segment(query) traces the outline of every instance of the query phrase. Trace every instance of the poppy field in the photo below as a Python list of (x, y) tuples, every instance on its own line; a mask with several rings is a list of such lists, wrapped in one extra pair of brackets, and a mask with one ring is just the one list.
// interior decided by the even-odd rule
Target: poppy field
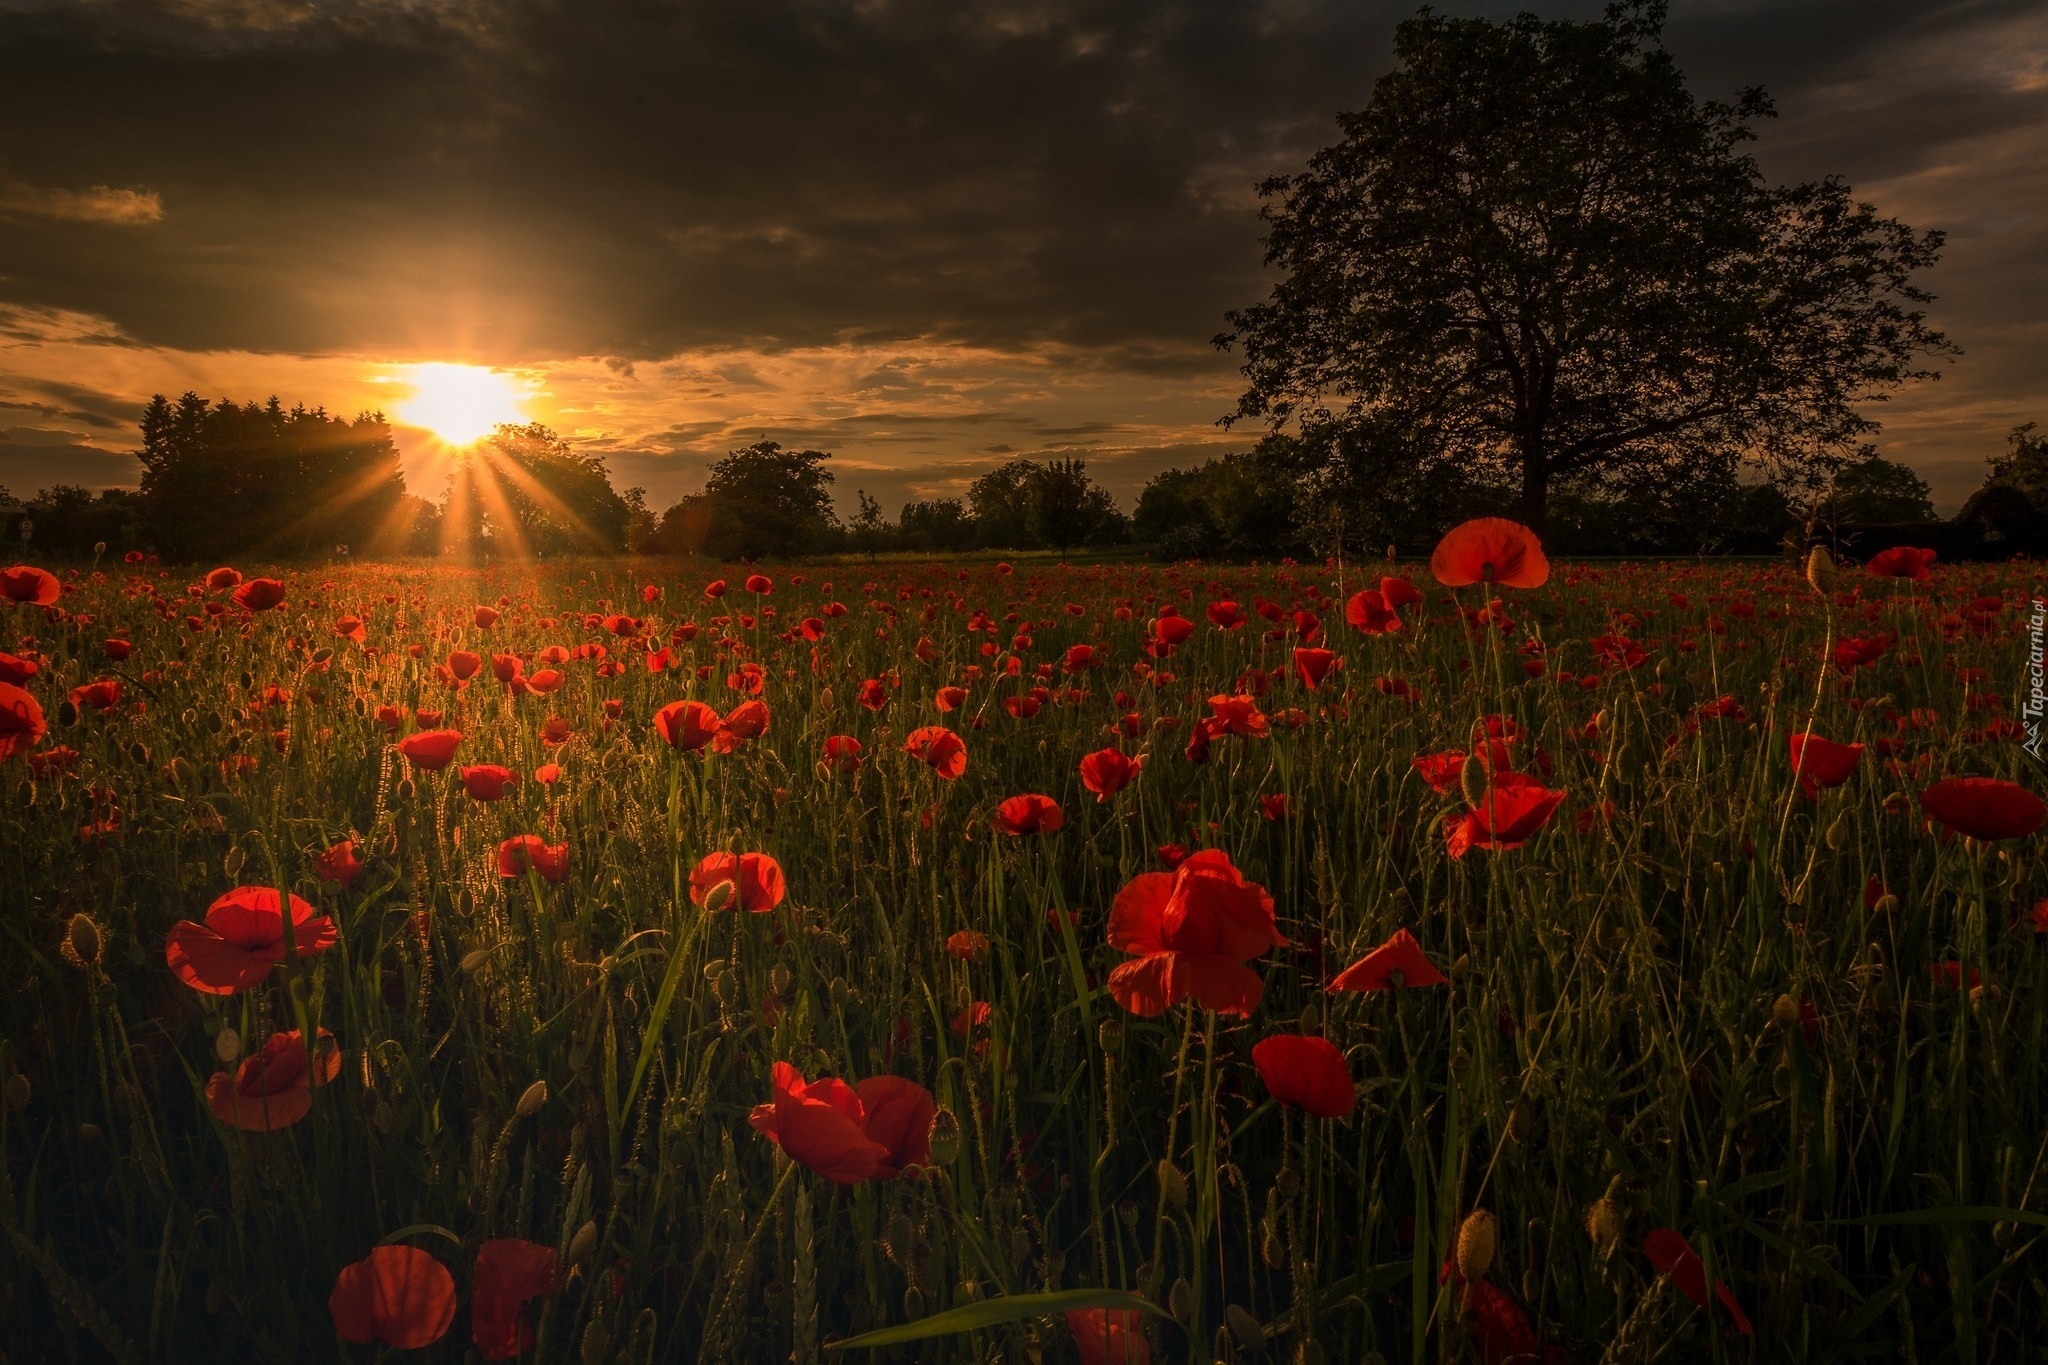
[(1551, 563), (1527, 529), (1492, 519), (1454, 529), (1427, 563), (1216, 565), (859, 561), (733, 569), (679, 562), (177, 568), (142, 557), (0, 573), (0, 1353), (17, 1360), (1174, 1361), (2019, 1360), (2048, 1340), (2048, 886), (2039, 767), (2020, 719), (2040, 565), (1945, 565), (1908, 548), (1870, 562)]

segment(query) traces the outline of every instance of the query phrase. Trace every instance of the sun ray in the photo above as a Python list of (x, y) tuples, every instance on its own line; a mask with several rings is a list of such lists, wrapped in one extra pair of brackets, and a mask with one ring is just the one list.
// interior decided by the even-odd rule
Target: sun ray
[(434, 362), (409, 366), (401, 382), (412, 384), (416, 394), (398, 407), (397, 416), (409, 425), (425, 429), (449, 447), (466, 448), (486, 436), (499, 424), (526, 422), (523, 406), (526, 397), (516, 379), (502, 372), (477, 366)]

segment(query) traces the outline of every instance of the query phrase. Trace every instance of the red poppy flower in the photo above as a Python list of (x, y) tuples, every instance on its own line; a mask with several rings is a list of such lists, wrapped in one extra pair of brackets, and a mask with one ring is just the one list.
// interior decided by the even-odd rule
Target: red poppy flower
[(1935, 550), (1896, 546), (1881, 551), (1868, 560), (1867, 571), (1872, 575), (1913, 580), (1925, 579), (1937, 556)]
[(1791, 761), (1805, 796), (1816, 797), (1819, 789), (1840, 787), (1852, 775), (1865, 748), (1861, 743), (1843, 745), (1806, 732), (1793, 732), (1788, 737)]
[(964, 743), (957, 734), (944, 727), (919, 727), (907, 736), (904, 751), (931, 767), (940, 778), (953, 781), (963, 774), (967, 765), (967, 756)]
[(1480, 805), (1451, 821), (1446, 833), (1449, 856), (1460, 859), (1473, 847), (1505, 852), (1519, 847), (1547, 824), (1568, 793), (1545, 789), (1537, 779), (1511, 772), (1495, 772)]
[(480, 605), (474, 608), (472, 619), (476, 627), (483, 629), (487, 629), (493, 626), (500, 618), (500, 613), (496, 608), (486, 605)]
[(548, 845), (542, 837), (530, 834), (513, 837), (500, 844), (497, 855), (497, 870), (500, 877), (509, 879), (523, 876), (530, 870), (552, 885), (565, 881), (569, 873), (569, 847), (567, 843)]
[(709, 599), (717, 599), (725, 595), (727, 588), (726, 580), (720, 579), (707, 584), (703, 591), (704, 596)]
[(1399, 577), (1382, 577), (1379, 592), (1391, 610), (1397, 611), (1403, 606), (1423, 603), (1424, 596), (1409, 580)]
[[(195, 989), (211, 995), (233, 995), (262, 983), (286, 957), (284, 921), (277, 890), (266, 887), (240, 887), (221, 896), (207, 909), (204, 925), (183, 919), (172, 926), (166, 941), (166, 963), (180, 980)], [(335, 926), (329, 916), (317, 915), (311, 905), (295, 895), (289, 897), (294, 948), (301, 959), (324, 952), (336, 942)]]
[(109, 659), (117, 662), (127, 660), (132, 652), (133, 646), (131, 641), (119, 638), (112, 638), (103, 641), (103, 648)]
[(243, 1059), (234, 1072), (216, 1072), (208, 1081), (204, 1094), (210, 1111), (224, 1125), (248, 1132), (269, 1132), (291, 1126), (311, 1113), (311, 1087), (332, 1082), (339, 1074), (340, 1056), (330, 1032), (323, 1028), (317, 1031), (310, 1067), (307, 1048), (300, 1031), (273, 1033), (260, 1050)]
[(534, 771), (533, 780), (537, 783), (543, 785), (552, 785), (560, 781), (564, 771), (558, 763), (550, 762), (540, 766)]
[(459, 769), (467, 793), (471, 798), (483, 802), (494, 802), (503, 799), (508, 790), (519, 783), (520, 775), (516, 772), (496, 764), (480, 764)]
[[(1659, 1273), (1666, 1276), (1697, 1306), (1704, 1308), (1709, 1304), (1704, 1263), (1681, 1233), (1674, 1229), (1657, 1229), (1646, 1235), (1644, 1242), (1644, 1253)], [(1733, 1293), (1724, 1282), (1716, 1279), (1713, 1288), (1714, 1295), (1728, 1313), (1735, 1328), (1742, 1335), (1753, 1335), (1752, 1326)]]
[(823, 745), (824, 761), (828, 768), (842, 774), (850, 774), (857, 771), (863, 746), (857, 738), (844, 735), (835, 735), (827, 738)]
[(1056, 832), (1063, 824), (1063, 812), (1055, 800), (1042, 794), (1028, 793), (1009, 798), (1000, 803), (995, 819), (996, 828), (1005, 835), (1019, 836), (1036, 833)]
[(40, 671), (39, 664), (34, 660), (0, 650), (0, 684), (19, 686), (25, 684)]
[(1337, 663), (1337, 657), (1331, 650), (1319, 648), (1296, 648), (1293, 653), (1293, 660), (1296, 672), (1305, 687), (1315, 691)]
[(764, 575), (752, 574), (745, 581), (745, 587), (748, 592), (758, 595), (767, 594), (773, 592), (773, 584), (771, 579)]
[(1089, 644), (1081, 643), (1068, 647), (1063, 660), (1063, 671), (1069, 675), (1104, 665), (1106, 661), (1102, 653)]
[(656, 712), (654, 722), (656, 730), (670, 746), (687, 751), (701, 750), (715, 738), (721, 722), (717, 710), (700, 701), (686, 700), (670, 703)]
[(446, 768), (452, 761), (463, 736), (458, 729), (419, 731), (398, 741), (396, 748), (414, 766), (427, 770), (436, 771)]
[(1246, 622), (1248, 616), (1237, 602), (1228, 600), (1223, 600), (1209, 603), (1205, 611), (1209, 620), (1221, 629), (1234, 630), (1241, 628)]
[(858, 690), (856, 699), (863, 707), (872, 711), (878, 711), (887, 705), (890, 698), (887, 687), (878, 679), (868, 679), (863, 681)]
[(1962, 835), (1987, 842), (2025, 837), (2041, 827), (2048, 810), (2040, 799), (2018, 784), (1986, 776), (1943, 779), (1920, 793), (1919, 802), (1924, 812), (1934, 821)]
[(255, 578), (242, 583), (233, 593), (234, 600), (245, 609), (253, 613), (276, 609), (284, 603), (285, 587), (281, 581), (269, 578)]
[(69, 694), (72, 704), (82, 710), (88, 708), (104, 712), (115, 708), (120, 704), (122, 693), (120, 681), (112, 679), (103, 679), (74, 688)]
[(435, 1343), (446, 1333), (456, 1313), (456, 1291), (452, 1275), (437, 1259), (417, 1248), (401, 1244), (376, 1247), (365, 1259), (347, 1266), (339, 1274), (327, 1304), (339, 1338), (360, 1344), (379, 1342), (396, 1349), (415, 1350)]
[(930, 1164), (928, 1134), (936, 1106), (930, 1092), (908, 1080), (892, 1076), (872, 1077), (855, 1088), (836, 1078), (807, 1082), (790, 1063), (776, 1062), (773, 1069), (774, 1100), (753, 1109), (748, 1122), (780, 1146), (794, 1161), (840, 1185), (895, 1177), (901, 1170)]
[(39, 703), (30, 693), (12, 683), (0, 682), (0, 762), (31, 748), (43, 739), (47, 732), (47, 723)]
[(465, 650), (455, 650), (450, 653), (446, 661), (446, 667), (457, 680), (466, 681), (478, 674), (483, 666), (482, 656), (476, 652)]
[(206, 588), (212, 591), (221, 591), (238, 586), (244, 580), (239, 571), (231, 567), (222, 566), (210, 571), (203, 580)]
[(944, 949), (949, 955), (963, 962), (974, 962), (986, 957), (991, 943), (986, 935), (973, 930), (960, 930), (949, 936)]
[(1143, 1316), (1138, 1310), (1092, 1308), (1066, 1311), (1065, 1319), (1083, 1365), (1151, 1365), (1150, 1343), (1143, 1333)]
[[(716, 910), (744, 910), (751, 913), (767, 913), (780, 904), (787, 893), (784, 874), (777, 860), (763, 853), (713, 853), (702, 859), (690, 873), (690, 900), (701, 907), (709, 905)], [(716, 890), (721, 887), (730, 888), (722, 892)]]
[(965, 689), (957, 686), (946, 686), (938, 689), (934, 698), (935, 708), (942, 713), (948, 713), (958, 709), (965, 702), (967, 694)]
[(1176, 646), (1184, 642), (1194, 634), (1195, 626), (1193, 622), (1178, 616), (1163, 616), (1154, 621), (1152, 633), (1156, 641), (1165, 646)]
[(1410, 931), (1404, 927), (1397, 929), (1387, 941), (1347, 968), (1329, 983), (1329, 990), (1367, 993), (1405, 987), (1421, 987), (1447, 984), (1448, 979), (1435, 967)]
[(1431, 571), (1444, 586), (1457, 587), (1478, 583), (1524, 588), (1540, 587), (1548, 578), (1549, 566), (1534, 532), (1524, 525), (1504, 518), (1480, 518), (1460, 524), (1445, 535), (1431, 555)]
[(1108, 927), (1109, 943), (1135, 958), (1114, 968), (1108, 981), (1111, 994), (1125, 1009), (1142, 1016), (1156, 1016), (1185, 998), (1221, 1013), (1248, 1016), (1262, 995), (1263, 981), (1244, 963), (1284, 941), (1275, 925), (1272, 898), (1261, 885), (1247, 881), (1221, 850), (1204, 850), (1183, 861), (1173, 873), (1140, 873), (1120, 891), (1113, 904)]
[(1208, 701), (1214, 718), (1222, 727), (1223, 732), (1257, 738), (1266, 738), (1269, 733), (1268, 717), (1259, 711), (1256, 698), (1247, 694), (1211, 696)]
[(1382, 592), (1369, 589), (1353, 595), (1346, 604), (1346, 620), (1353, 628), (1367, 634), (1378, 635), (1400, 630), (1401, 620)]
[(1452, 750), (1418, 756), (1411, 761), (1412, 766), (1434, 790), (1440, 793), (1448, 792), (1459, 785), (1461, 772), (1468, 756), (1463, 750)]
[(1131, 758), (1114, 748), (1107, 748), (1085, 755), (1078, 766), (1084, 787), (1097, 795), (1099, 803), (1119, 792), (1138, 776), (1143, 763), (1143, 756)]
[(1259, 799), (1262, 817), (1268, 821), (1277, 822), (1289, 819), (1292, 813), (1291, 803), (1286, 793), (1263, 794)]
[(522, 660), (516, 655), (508, 653), (494, 653), (491, 657), (491, 670), (498, 681), (509, 684), (519, 677), (523, 668)]
[(771, 714), (767, 704), (759, 700), (749, 700), (741, 703), (724, 717), (712, 742), (713, 748), (722, 755), (736, 751), (741, 744), (767, 733), (770, 727)]
[(473, 1271), (471, 1306), (473, 1340), (484, 1360), (506, 1360), (534, 1347), (535, 1333), (523, 1309), (527, 1301), (553, 1293), (556, 1284), (557, 1254), (553, 1248), (517, 1238), (487, 1239), (479, 1247)]
[(1252, 1050), (1253, 1060), (1266, 1086), (1278, 1103), (1298, 1108), (1320, 1118), (1341, 1118), (1354, 1111), (1357, 1093), (1345, 1058), (1341, 1051), (1322, 1036), (1276, 1035), (1261, 1040)]
[(0, 571), (0, 596), (9, 601), (30, 605), (48, 606), (56, 603), (61, 595), (62, 585), (56, 576), (43, 569), (24, 565), (17, 565)]
[(353, 884), (363, 873), (365, 866), (357, 856), (354, 841), (344, 840), (329, 847), (316, 858), (314, 868), (316, 875), (322, 882), (339, 885), (345, 888)]

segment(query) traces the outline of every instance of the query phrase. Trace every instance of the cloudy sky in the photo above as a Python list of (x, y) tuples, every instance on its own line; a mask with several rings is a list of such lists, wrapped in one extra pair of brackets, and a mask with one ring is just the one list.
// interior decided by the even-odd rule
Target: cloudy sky
[[(607, 455), (618, 483), (644, 485), (657, 508), (697, 486), (710, 459), (761, 436), (832, 451), (843, 507), (864, 487), (892, 513), (907, 497), (958, 494), (978, 472), (1014, 455), (1078, 454), (1128, 504), (1150, 473), (1247, 444), (1214, 424), (1238, 392), (1233, 362), (1208, 345), (1226, 310), (1265, 295), (1255, 181), (1298, 168), (1389, 66), (1392, 28), (1414, 5), (1363, 0), (998, 0), (0, 0), (0, 483), (23, 495), (49, 483), (133, 484), (136, 415), (155, 390), (407, 413), (425, 363), (502, 369), (524, 412)], [(2048, 415), (2048, 6), (2035, 0), (1676, 0), (1665, 41), (1702, 97), (1763, 83), (1780, 109), (1757, 149), (1772, 180), (1839, 175), (1886, 213), (1950, 234), (1931, 313), (1965, 352), (1944, 378), (1887, 404), (1882, 447), (1928, 476), (1945, 511), (1961, 502), (2012, 424)], [(435, 437), (400, 420), (416, 492), (437, 495)], [(1538, 13), (1591, 18), (1599, 3), (1551, 0)], [(1531, 5), (1448, 3), (1444, 12), (1504, 14)]]

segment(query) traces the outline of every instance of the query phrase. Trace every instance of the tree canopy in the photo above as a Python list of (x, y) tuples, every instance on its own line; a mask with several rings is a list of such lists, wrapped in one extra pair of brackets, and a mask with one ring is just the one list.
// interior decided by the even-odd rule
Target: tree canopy
[(633, 506), (613, 489), (603, 459), (579, 452), (544, 424), (502, 424), (462, 456), (452, 472), (443, 515), (443, 537), (453, 544), (490, 548), (494, 553), (515, 557), (528, 554), (615, 553), (625, 551)]
[(1876, 424), (1862, 409), (1953, 348), (1925, 323), (1915, 274), (1936, 261), (1943, 237), (1881, 216), (1836, 179), (1773, 188), (1741, 147), (1773, 107), (1759, 88), (1726, 103), (1695, 100), (1660, 39), (1663, 4), (1634, 0), (1609, 6), (1603, 21), (1454, 19), (1425, 10), (1396, 30), (1397, 69), (1379, 80), (1365, 109), (1339, 116), (1343, 140), (1313, 156), (1305, 172), (1266, 181), (1267, 261), (1285, 274), (1266, 302), (1230, 313), (1217, 345), (1241, 350), (1247, 388), (1225, 423), (1246, 420), (1286, 429), (1329, 463), (1359, 458), (1390, 474), (1474, 478), (1509, 489), (1515, 514), (1541, 527), (1553, 488), (1569, 480), (1630, 481), (1667, 474), (1706, 452), (1724, 452), (1790, 486), (1818, 487), (1839, 464), (1869, 455)]
[(834, 475), (824, 467), (830, 453), (814, 450), (788, 450), (765, 438), (748, 447), (731, 451), (712, 466), (703, 492), (684, 497), (665, 512), (651, 539), (650, 548), (667, 553), (696, 552), (727, 559), (801, 555), (831, 548), (841, 531), (830, 493)]

